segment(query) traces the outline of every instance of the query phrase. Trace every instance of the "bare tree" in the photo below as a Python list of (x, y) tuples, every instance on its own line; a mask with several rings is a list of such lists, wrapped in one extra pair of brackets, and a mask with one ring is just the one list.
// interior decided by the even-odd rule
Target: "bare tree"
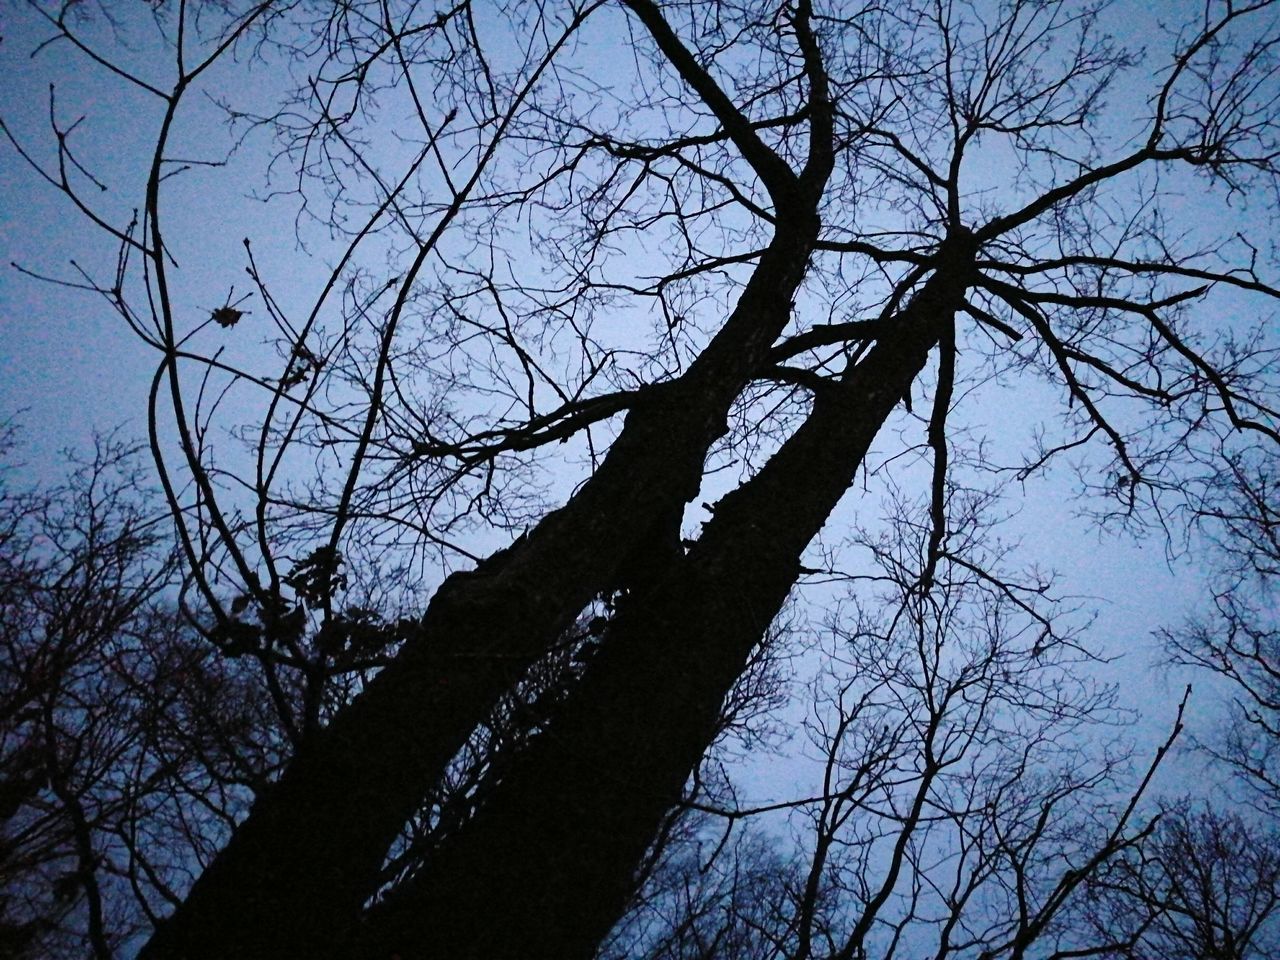
[[(1119, 789), (1132, 758), (1116, 744), (1100, 749), (1126, 717), (1114, 708), (1113, 691), (1084, 679), (1082, 668), (1091, 658), (1071, 626), (1071, 605), (1053, 601), (1050, 583), (1011, 576), (1000, 568), (999, 546), (986, 542), (989, 498), (952, 489), (953, 551), (940, 559), (931, 592), (919, 591), (930, 529), (927, 512), (900, 505), (892, 527), (862, 542), (875, 559), (846, 606), (833, 617), (824, 668), (815, 686), (807, 735), (823, 763), (820, 780), (805, 792), (755, 809), (697, 804), (692, 808), (724, 818), (725, 835), (716, 843), (714, 824), (702, 824), (694, 839), (674, 849), (615, 933), (611, 956), (698, 957), (749, 955), (796, 958), (929, 956), (938, 957), (1109, 956), (1130, 942), (1130, 925), (1147, 905), (1104, 922), (1085, 923), (1099, 887), (1148, 849), (1154, 822), (1136, 814), (1141, 796), (1178, 733), (1182, 717), (1132, 793)], [(793, 841), (766, 843), (756, 822), (789, 810)], [(728, 830), (740, 830), (738, 844), (728, 844)]]
[(171, 598), (177, 570), (167, 510), (148, 509), (139, 451), (104, 438), (64, 483), (26, 491), (6, 479), (0, 493), (0, 698), (3, 807), (0, 811), (0, 871), (6, 892), (1, 917), (7, 951), (17, 955), (110, 957), (176, 902), (198, 864), (209, 860), (258, 789), (264, 788), (281, 759), (278, 733), (272, 729), (263, 691), (204, 644), (172, 611)]
[(1211, 474), (1194, 504), (1199, 525), (1212, 541), (1208, 553), (1214, 569), (1212, 609), (1177, 628), (1160, 632), (1173, 662), (1206, 670), (1226, 680), (1231, 698), (1228, 721), (1216, 734), (1201, 739), (1201, 746), (1236, 777), (1238, 783), (1268, 815), (1280, 814), (1280, 629), (1275, 614), (1280, 568), (1280, 503), (1275, 494), (1276, 451), (1254, 446), (1231, 452), (1220, 471)]
[(1200, 804), (1185, 802), (1163, 811), (1151, 842), (1136, 855), (1119, 858), (1093, 883), (1098, 906), (1093, 916), (1094, 923), (1113, 932), (1128, 931), (1127, 945), (1113, 955), (1138, 960), (1193, 958), (1208, 960), (1245, 960), (1275, 955), (1280, 935), (1276, 912), (1280, 901), (1280, 848), (1274, 828), (1265, 823), (1251, 824), (1237, 816), (1216, 813)]
[(600, 952), (603, 960), (634, 958), (648, 960), (685, 960), (742, 957), (754, 960), (788, 955), (794, 940), (794, 893), (801, 878), (800, 867), (776, 838), (747, 827), (717, 843), (712, 823), (699, 822), (687, 841), (673, 846)]
[[(1107, 35), (1107, 4), (919, 1), (880, 6), (608, 3), (421, 8), (370, 2), (153, 5), (166, 56), (138, 64), (70, 7), (45, 13), (51, 37), (153, 102), (159, 123), (136, 221), (117, 222), (87, 199), (75, 125), (50, 104), (56, 153), (49, 163), (6, 126), (16, 149), (119, 247), (116, 273), (69, 280), (99, 293), (157, 355), (150, 438), (189, 577), (184, 608), (210, 645), (260, 678), (293, 756), (144, 951), (144, 956), (310, 955), (348, 949), (506, 956), (591, 954), (631, 900), (641, 865), (720, 727), (722, 705), (802, 574), (804, 554), (891, 425), (924, 432), (896, 449), (931, 461), (918, 596), (928, 598), (957, 551), (950, 480), (967, 469), (962, 430), (1035, 377), (1066, 401), (1035, 447), (1003, 473), (1026, 482), (1073, 455), (1102, 515), (1138, 524), (1162, 519), (1219, 433), (1277, 442), (1273, 343), (1216, 334), (1205, 310), (1244, 296), (1270, 310), (1280, 291), (1231, 219), (1189, 224), (1163, 183), (1203, 183), (1220, 197), (1273, 200), (1277, 168), (1274, 3), (1207, 3), (1188, 14), (1159, 59), (1144, 60)], [(244, 244), (256, 318), (276, 330), (274, 366), (214, 339), (241, 336), (249, 304), (220, 295), (192, 317), (169, 195), (191, 170), (177, 124), (221, 65), (256, 56), (307, 78), (260, 114), (213, 86), (231, 121), (273, 131), (303, 225), (313, 216), (339, 240), (315, 296), (287, 301), (251, 241)], [(562, 663), (553, 720), (522, 741), (472, 812), (375, 906), (392, 848), (531, 669)], [(414, 619), (363, 601), (384, 582), (377, 559), (390, 555), (448, 573)], [(1048, 927), (1069, 884), (992, 940), (1019, 957)], [(690, 539), (684, 513), (703, 491), (714, 500), (725, 464), (741, 472)], [(564, 666), (586, 620), (596, 649), (581, 669)], [(552, 463), (570, 471), (572, 492), (541, 493)], [(249, 444), (238, 460), (220, 439), (226, 417)], [(618, 62), (616, 78), (586, 79), (601, 50)], [(232, 394), (258, 403), (253, 420), (230, 412)], [(848, 956), (866, 948), (860, 925), (842, 935)], [(982, 169), (995, 156), (1008, 166), (997, 184)], [(482, 562), (496, 536), (524, 531)], [(924, 393), (929, 413), (899, 412)]]

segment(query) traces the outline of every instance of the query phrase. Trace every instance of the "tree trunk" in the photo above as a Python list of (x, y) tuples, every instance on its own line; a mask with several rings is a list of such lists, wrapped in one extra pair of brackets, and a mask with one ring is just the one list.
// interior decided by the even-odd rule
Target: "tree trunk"
[(817, 234), (818, 220), (810, 208), (808, 215), (785, 217), (726, 323), (681, 379), (657, 389), (655, 399), (633, 410), (599, 470), (564, 507), (546, 516), (528, 536), (472, 572), (447, 578), (426, 610), (420, 631), (354, 703), (301, 749), (278, 783), (261, 796), (228, 845), (196, 882), (189, 896), (143, 950), (140, 958), (314, 955), (331, 946), (375, 889), (379, 870), (391, 842), (478, 722), (595, 595), (616, 585), (627, 561), (659, 540), (677, 546), (683, 507), (698, 492), (706, 450), (725, 430), (727, 410), (785, 326)]
[(620, 611), (580, 685), (544, 734), (530, 745), (471, 822), (436, 852), (409, 885), (371, 913), (360, 947), (343, 954), (368, 958), (446, 956), (503, 960), (527, 957), (589, 958), (627, 905), (638, 865), (715, 733), (721, 704), (799, 576), (801, 554), (849, 486), (875, 435), (910, 386), (962, 301), (973, 257), (971, 237), (962, 235), (940, 254), (940, 268), (900, 316), (894, 330), (837, 383), (817, 395), (809, 418), (755, 477), (720, 502), (697, 544), (640, 603)]

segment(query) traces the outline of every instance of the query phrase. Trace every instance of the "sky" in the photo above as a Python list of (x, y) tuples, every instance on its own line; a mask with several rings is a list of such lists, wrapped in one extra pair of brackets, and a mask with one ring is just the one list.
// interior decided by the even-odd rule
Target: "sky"
[[(0, 323), (4, 346), (0, 368), (0, 417), (13, 417), (24, 429), (21, 453), (28, 476), (36, 480), (58, 474), (61, 450), (85, 447), (92, 431), (119, 429), (127, 438), (144, 436), (146, 393), (156, 361), (101, 299), (91, 293), (37, 280), (32, 273), (74, 283), (81, 280), (72, 261), (98, 277), (110, 274), (116, 253), (53, 186), (37, 177), (9, 142), (0, 144), (0, 239), (5, 267), (0, 274)], [(1201, 573), (1184, 558), (1172, 559), (1159, 535), (1136, 541), (1067, 521), (1078, 508), (1068, 495), (1071, 480), (1064, 472), (1020, 496), (1014, 490), (1004, 507), (1015, 514), (1008, 535), (1024, 538), (1026, 557), (1062, 573), (1063, 590), (1098, 608), (1093, 633), (1109, 652), (1126, 654), (1123, 663), (1105, 676), (1122, 684), (1121, 701), (1142, 711), (1145, 735), (1158, 739), (1167, 731), (1184, 677), (1154, 667), (1160, 655), (1150, 636), (1155, 625), (1174, 623), (1200, 600)], [(218, 168), (198, 169), (173, 182), (168, 199), (169, 233), (183, 280), (177, 302), (182, 313), (196, 319), (249, 291), (241, 240), (248, 236), (283, 302), (302, 302), (324, 272), (323, 236), (305, 222), (301, 230), (319, 252), (315, 259), (296, 240), (297, 198), (278, 195), (264, 201), (262, 173), (270, 145), (262, 135), (251, 135)], [(154, 98), (103, 76), (101, 69), (65, 46), (51, 45), (33, 59), (26, 54), (48, 31), (16, 4), (4, 6), (0, 66), (7, 94), (0, 116), (31, 157), (48, 166), (54, 155), (50, 133), (50, 81), (56, 80), (55, 119), (64, 129), (83, 116), (69, 139), (77, 156), (109, 189), (85, 192), (118, 222), (138, 201), (146, 150), (159, 118)], [(228, 140), (217, 109), (197, 99), (177, 139), (195, 160), (225, 158)], [(212, 328), (200, 334), (207, 350), (224, 344), (232, 355), (265, 349), (266, 316), (255, 298), (245, 325), (231, 336)], [(281, 67), (259, 65), (229, 82), (238, 102), (259, 103), (281, 81)], [(1159, 40), (1150, 5), (1134, 1), (1121, 5), (1133, 15), (1118, 19), (1140, 39)], [(1016, 436), (1019, 443), (1032, 424), (1014, 404), (1008, 413), (987, 418), (993, 436)], [(131, 60), (145, 76), (159, 78), (163, 72), (144, 33), (134, 34)], [(843, 517), (874, 518), (879, 506), (849, 499)], [(974, 174), (998, 186), (1003, 174), (995, 162)], [(761, 773), (760, 793), (785, 789)]]

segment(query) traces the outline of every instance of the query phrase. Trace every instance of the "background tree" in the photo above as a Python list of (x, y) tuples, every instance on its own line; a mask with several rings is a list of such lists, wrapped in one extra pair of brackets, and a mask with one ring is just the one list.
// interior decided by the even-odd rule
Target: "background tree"
[[(0, 871), (5, 891), (0, 923), (7, 955), (110, 957), (178, 901), (194, 870), (213, 856), (257, 791), (266, 786), (285, 754), (261, 689), (231, 661), (225, 661), (176, 616), (168, 596), (177, 575), (167, 511), (147, 509), (140, 452), (106, 437), (64, 483), (26, 491), (5, 476), (0, 491), (0, 747), (3, 806), (0, 810)], [(5, 454), (16, 453), (13, 434), (7, 434)]]
[(1280, 636), (1275, 619), (1277, 576), (1280, 572), (1280, 504), (1275, 491), (1275, 450), (1258, 445), (1231, 451), (1221, 471), (1210, 476), (1194, 504), (1198, 524), (1210, 542), (1208, 552), (1215, 566), (1211, 609), (1176, 629), (1165, 629), (1161, 635), (1174, 662), (1204, 669), (1226, 680), (1232, 703), (1230, 718), (1217, 733), (1202, 737), (1201, 744), (1214, 759), (1230, 771), (1261, 811), (1274, 818), (1280, 811)]
[[(724, 718), (724, 704), (805, 570), (805, 553), (860, 471), (923, 489), (928, 519), (911, 588), (926, 609), (964, 566), (963, 513), (949, 494), (981, 471), (1028, 483), (1071, 456), (1102, 517), (1136, 525), (1163, 519), (1224, 434), (1275, 444), (1273, 345), (1241, 330), (1219, 335), (1202, 305), (1271, 304), (1278, 292), (1228, 207), (1190, 223), (1168, 187), (1200, 176), (1221, 199), (1270, 197), (1276, 183), (1274, 4), (1207, 3), (1147, 62), (1108, 35), (1106, 5), (1048, 2), (673, 7), (631, 2), (503, 8), (463, 3), (440, 12), (380, 3), (154, 4), (165, 57), (134, 56), (76, 6), (47, 12), (47, 31), (152, 104), (159, 122), (136, 218), (94, 205), (79, 129), (50, 104), (56, 152), (48, 162), (6, 126), (12, 144), (106, 233), (119, 252), (114, 271), (67, 280), (99, 293), (158, 357), (150, 398), (151, 445), (184, 560), (183, 613), (207, 644), (261, 685), (290, 759), (144, 951), (144, 956), (424, 951), (430, 934), (454, 953), (588, 955), (616, 922)], [(183, 139), (182, 123), (203, 88), (237, 127), (272, 131), (299, 212), (338, 240), (313, 292), (296, 294), (246, 240), (253, 304), (187, 282), (184, 244), (169, 215), (183, 180), (217, 171)], [(1032, 447), (993, 464), (976, 432), (984, 411), (1024, 403), (1030, 381), (1064, 399)], [(1043, 876), (1045, 901), (1021, 911), (982, 948), (1020, 956), (1047, 935), (1080, 879)], [(219, 70), (255, 56), (307, 80), (282, 93), (218, 87)], [(851, 929), (828, 927), (846, 955), (863, 949), (898, 881), (888, 879)], [(1133, 840), (1126, 805), (1070, 870), (1094, 869)], [(949, 644), (984, 643), (911, 602), (902, 617)], [(250, 316), (277, 332), (275, 359), (236, 343)], [(447, 805), (462, 816), (438, 842), (411, 842)], [(501, 717), (543, 698), (547, 719), (512, 724)], [(592, 58), (604, 51), (624, 74), (592, 81)], [(700, 530), (689, 503), (715, 502)], [(230, 425), (248, 445), (237, 453), (222, 438)]]
[[(1117, 790), (1132, 759), (1114, 743), (1114, 726), (1128, 721), (1113, 705), (1114, 691), (1084, 681), (1079, 668), (1090, 656), (1069, 628), (1069, 605), (1053, 601), (1049, 583), (1021, 580), (1000, 569), (999, 545), (987, 542), (990, 500), (952, 490), (957, 539), (966, 549), (940, 562), (936, 588), (922, 596), (918, 588), (930, 530), (927, 513), (902, 504), (891, 528), (864, 541), (877, 562), (859, 582), (860, 590), (832, 617), (823, 673), (815, 685), (807, 737), (823, 761), (818, 782), (797, 784), (798, 796), (764, 810), (690, 803), (691, 810), (724, 818), (720, 843), (713, 825), (703, 825), (696, 844), (677, 845), (615, 933), (606, 956), (703, 957), (746, 955), (797, 957), (877, 957), (1114, 956), (1129, 946), (1132, 925), (1153, 914), (1151, 905), (1126, 901), (1108, 923), (1085, 923), (1099, 885), (1148, 848), (1155, 822), (1134, 814), (1140, 797)], [(768, 841), (756, 821), (789, 809), (792, 842)], [(1172, 741), (1154, 755), (1140, 795)]]
[(1129, 943), (1115, 955), (1130, 958), (1212, 958), (1216, 960), (1243, 960), (1274, 955), (1280, 932), (1275, 916), (1280, 897), (1280, 855), (1274, 823), (1250, 824), (1236, 815), (1221, 815), (1196, 804), (1184, 803), (1165, 811), (1152, 839), (1137, 856), (1118, 859), (1095, 886), (1103, 907), (1094, 922), (1110, 931), (1129, 931)]

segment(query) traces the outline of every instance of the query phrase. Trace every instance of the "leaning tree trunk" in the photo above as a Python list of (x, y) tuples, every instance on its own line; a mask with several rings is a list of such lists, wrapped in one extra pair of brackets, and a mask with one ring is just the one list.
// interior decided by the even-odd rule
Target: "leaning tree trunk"
[(807, 158), (799, 174), (770, 147), (699, 61), (684, 47), (652, 0), (626, 0), (680, 78), (704, 102), (766, 189), (774, 204), (775, 233), (726, 323), (681, 378), (654, 391), (653, 398), (632, 410), (599, 470), (563, 508), (545, 517), (529, 535), (480, 572), (450, 577), (433, 597), (418, 633), (357, 700), (301, 749), (278, 783), (264, 795), (170, 920), (159, 929), (139, 957), (307, 956), (324, 952), (351, 927), (377, 883), (383, 860), (396, 835), (476, 725), (594, 596), (619, 584), (640, 554), (677, 549), (683, 509), (699, 490), (706, 451), (725, 432), (728, 408), (760, 366), (784, 328), (820, 232), (819, 204), (835, 165), (834, 115), (822, 55), (809, 24), (810, 9), (802, 0), (791, 21), (809, 85)]
[(278, 783), (265, 793), (187, 898), (139, 955), (146, 960), (169, 957), (312, 955), (329, 946), (352, 923), (376, 885), (382, 861), (392, 841), (479, 721), (595, 595), (615, 585), (638, 554), (664, 542), (676, 547), (684, 505), (698, 492), (706, 450), (726, 429), (727, 410), (785, 326), (818, 232), (812, 201), (806, 215), (785, 217), (728, 320), (688, 371), (631, 412), (599, 470), (564, 507), (544, 518), (525, 538), (472, 573), (451, 575), (432, 598), (417, 634), (357, 699), (301, 749)]
[(700, 540), (639, 603), (620, 611), (572, 697), (513, 765), (473, 819), (431, 855), (416, 878), (371, 913), (358, 945), (341, 953), (366, 958), (446, 956), (507, 960), (528, 957), (589, 958), (626, 907), (639, 864), (714, 734), (721, 705), (799, 576), (801, 554), (847, 489), (877, 432), (917, 376), (963, 300), (973, 261), (972, 236), (963, 232), (940, 251), (937, 271), (882, 340), (837, 383), (817, 395), (808, 419), (754, 478), (720, 501)]

